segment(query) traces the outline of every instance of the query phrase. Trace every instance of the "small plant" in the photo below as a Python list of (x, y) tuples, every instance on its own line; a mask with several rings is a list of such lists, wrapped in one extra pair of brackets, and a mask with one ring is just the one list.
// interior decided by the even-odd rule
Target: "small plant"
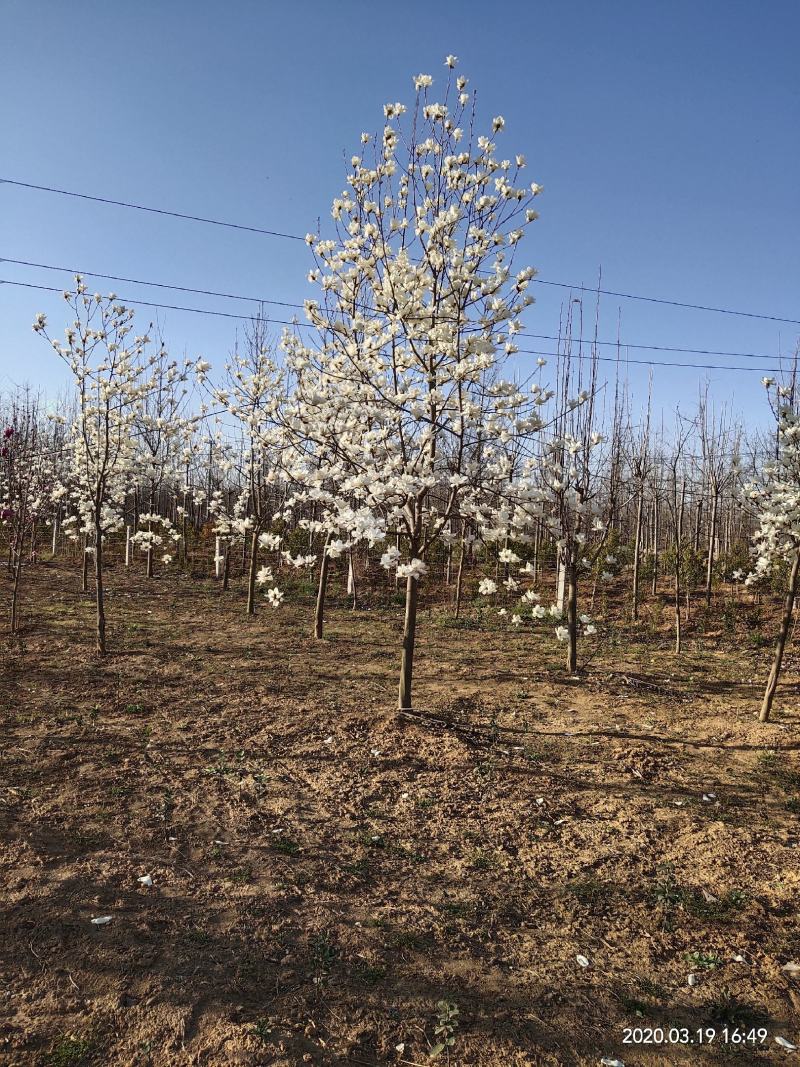
[(745, 907), (748, 901), (748, 895), (742, 890), (732, 890), (717, 898), (699, 892), (685, 891), (682, 896), (682, 903), (686, 911), (697, 918), (713, 921), (724, 921), (729, 919), (733, 913)]
[(298, 843), (284, 836), (278, 836), (272, 841), (271, 846), (272, 850), (288, 856), (296, 856), (300, 850)]
[(591, 907), (599, 904), (611, 894), (611, 887), (602, 881), (592, 877), (573, 879), (566, 887), (567, 892), (581, 904)]
[(711, 953), (704, 953), (696, 951), (684, 954), (686, 959), (694, 968), (714, 969), (720, 964), (720, 958), (717, 954)]
[(233, 773), (233, 768), (225, 761), (224, 754), (222, 754), (222, 758), (215, 764), (206, 766), (203, 773), (207, 775), (215, 775), (221, 777)]
[(364, 857), (352, 863), (346, 863), (342, 865), (342, 869), (357, 878), (364, 879), (368, 877), (370, 871), (369, 860)]
[(247, 884), (252, 880), (253, 874), (253, 865), (245, 864), (234, 871), (230, 876), (230, 881), (235, 884)]
[(45, 1062), (50, 1067), (80, 1067), (87, 1062), (92, 1049), (92, 1043), (87, 1039), (79, 1038), (73, 1035), (65, 1035), (59, 1039), (50, 1052)]
[(327, 975), (340, 955), (339, 948), (329, 934), (323, 930), (314, 939), (311, 946), (311, 952), (314, 969), (320, 973), (323, 977)]
[(492, 857), (478, 849), (472, 859), (472, 866), (475, 870), (486, 871), (491, 870), (495, 865)]
[(769, 1015), (760, 1008), (739, 999), (725, 986), (720, 995), (707, 1006), (707, 1015), (708, 1025), (717, 1026), (739, 1027), (745, 1029), (762, 1026), (770, 1021)]
[(253, 1027), (252, 1034), (256, 1037), (265, 1045), (269, 1044), (271, 1040), (272, 1032), (269, 1021), (265, 1018), (260, 1018), (255, 1023)]
[(441, 999), (437, 1004), (437, 1020), (433, 1035), (437, 1038), (429, 1053), (429, 1059), (433, 1060), (439, 1057), (443, 1052), (447, 1051), (449, 1060), (449, 1049), (455, 1045), (458, 1023), (459, 1009), (455, 1004)]
[(200, 947), (209, 946), (212, 942), (212, 936), (206, 931), (196, 927), (191, 927), (183, 933), (183, 939), (191, 945)]
[(681, 902), (682, 894), (680, 889), (671, 871), (666, 870), (663, 875), (661, 880), (655, 884), (653, 891), (653, 895), (657, 904), (659, 904), (666, 909), (675, 907)]
[(366, 964), (359, 964), (355, 969), (353, 973), (356, 980), (366, 985), (373, 985), (377, 984), (385, 979), (387, 974), (387, 968), (380, 966), (374, 966)]

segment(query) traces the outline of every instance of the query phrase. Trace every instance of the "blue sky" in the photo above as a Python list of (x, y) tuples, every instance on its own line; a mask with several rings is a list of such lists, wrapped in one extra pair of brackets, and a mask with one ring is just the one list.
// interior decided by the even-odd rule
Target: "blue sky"
[[(0, 176), (298, 234), (328, 222), (331, 199), (340, 192), (361, 131), (382, 128), (384, 101), (413, 99), (412, 75), (425, 71), (444, 81), (444, 55), (453, 52), (478, 95), (479, 116), (504, 115), (503, 150), (528, 155), (530, 177), (546, 187), (526, 255), (544, 279), (593, 286), (601, 267), (606, 288), (799, 319), (800, 231), (797, 199), (800, 99), (795, 50), (800, 30), (800, 4), (780, 0), (757, 6), (735, 0), (648, 2), (407, 3), (399, 4), (195, 2), (116, 4), (0, 0)], [(246, 304), (88, 278), (91, 271), (296, 302), (307, 296), (308, 251), (303, 244), (57, 196), (0, 184), (0, 256), (83, 269), (91, 287), (126, 297), (248, 314)], [(619, 314), (624, 342), (765, 354), (765, 361), (628, 350), (631, 358), (761, 366), (793, 352), (800, 326), (603, 297), (600, 339), (615, 339)], [(66, 377), (56, 358), (29, 327), (37, 310), (47, 311), (55, 334), (66, 324), (66, 306), (57, 295), (0, 284), (0, 390), (27, 379), (53, 392)], [(689, 407), (707, 375), (713, 396), (759, 421), (766, 411), (758, 374), (657, 368), (653, 369), (656, 408)], [(202, 356), (220, 367), (235, 342), (235, 321), (175, 311), (157, 313), (168, 345), (176, 355)], [(527, 330), (554, 334), (564, 290), (535, 285), (536, 304), (527, 315)], [(63, 287), (70, 276), (0, 262), (0, 278)], [(648, 367), (630, 366), (629, 379), (639, 401), (646, 390)]]

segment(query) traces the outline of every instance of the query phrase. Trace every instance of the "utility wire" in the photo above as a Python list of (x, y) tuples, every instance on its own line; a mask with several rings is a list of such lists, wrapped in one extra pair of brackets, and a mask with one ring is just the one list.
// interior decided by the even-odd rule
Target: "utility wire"
[[(148, 280), (75, 269), (0, 256), (0, 262), (87, 277), (153, 287), (194, 294), (275, 306), (304, 310), (304, 305), (295, 303), (220, 291), (189, 287)], [(593, 339), (590, 343), (602, 346), (651, 351), (658, 351), (698, 355), (753, 359), (767, 359), (774, 358), (766, 354), (646, 344)], [(559, 341), (557, 336), (520, 331), (516, 336), (539, 340)]]
[[(215, 310), (174, 305), (169, 305), (162, 303), (131, 299), (123, 297), (116, 297), (122, 303), (162, 309), (183, 311), (215, 317), (220, 317), (242, 321), (248, 321), (252, 319), (252, 315), (243, 315)], [(5, 279), (0, 279), (0, 285), (10, 285), (49, 292), (62, 294), (65, 290), (54, 287), (37, 284)], [(302, 323), (287, 322), (271, 319), (270, 322), (281, 325), (307, 325)]]
[(304, 237), (247, 225), (207, 218), (168, 210), (71, 191), (4, 178), (0, 178), (0, 183), (77, 198), (176, 218), (276, 237), (300, 241), (304, 241)]
[[(603, 362), (674, 368), (731, 371), (745, 371), (775, 374), (782, 373), (781, 368), (689, 363), (598, 356), (594, 357), (590, 352), (543, 352), (539, 350), (518, 349), (517, 354), (538, 356), (551, 358), (588, 359), (596, 358)], [(120, 301), (126, 304), (169, 310), (174, 310), (244, 321), (250, 321), (250, 316), (199, 308), (167, 304), (117, 297)], [(0, 285), (10, 285), (54, 293), (63, 293), (62, 289), (36, 284), (4, 279), (0, 279)], [(307, 324), (290, 322), (283, 320), (270, 319), (269, 322), (276, 325), (312, 327)], [(583, 341), (581, 347), (591, 348), (591, 341)]]
[[(188, 214), (41, 185), (0, 177), (0, 183), (98, 202), (223, 227), (252, 232), (270, 236), (305, 242), (305, 237), (261, 228)], [(799, 325), (800, 319), (791, 318), (679, 301), (669, 299), (602, 289), (594, 286), (586, 286), (533, 277), (533, 283), (573, 290), (694, 310)]]
[(602, 289), (592, 286), (586, 286), (560, 282), (538, 278), (534, 278), (530, 280), (535, 283), (591, 293), (596, 293), (619, 298), (653, 303), (681, 308), (750, 318), (796, 325), (800, 325), (800, 319), (796, 319), (726, 308), (722, 308), (667, 299)]
[(89, 278), (95, 278), (133, 284), (149, 286), (188, 293), (243, 301), (261, 304), (267, 304), (303, 310), (305, 305), (295, 303), (278, 301), (270, 299), (197, 288), (188, 287), (154, 281), (81, 270), (48, 264), (39, 263), (0, 256), (0, 263), (6, 263), (71, 274)]

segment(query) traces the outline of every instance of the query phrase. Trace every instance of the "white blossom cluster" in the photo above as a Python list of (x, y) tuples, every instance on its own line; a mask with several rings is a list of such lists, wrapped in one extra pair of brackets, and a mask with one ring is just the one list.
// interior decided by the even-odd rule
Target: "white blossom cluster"
[(791, 559), (800, 551), (800, 414), (787, 400), (787, 390), (776, 385), (773, 379), (764, 379), (764, 384), (770, 394), (777, 420), (777, 445), (775, 458), (762, 467), (759, 478), (744, 485), (742, 491), (744, 503), (756, 515), (758, 524), (753, 540), (754, 566), (745, 579), (745, 584), (752, 584), (769, 575), (776, 562)]

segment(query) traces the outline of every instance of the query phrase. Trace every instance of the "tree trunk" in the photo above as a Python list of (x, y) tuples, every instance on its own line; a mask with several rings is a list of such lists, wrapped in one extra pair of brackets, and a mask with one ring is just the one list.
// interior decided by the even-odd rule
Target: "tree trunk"
[(676, 530), (674, 590), (675, 647), (675, 654), (681, 653), (682, 630), (680, 597), (681, 593), (681, 553), (682, 549), (679, 532), (680, 528), (680, 520), (676, 520)]
[(575, 546), (571, 545), (568, 550), (567, 563), (567, 622), (568, 634), (567, 671), (571, 676), (577, 672), (577, 630), (578, 626), (577, 607), (578, 590), (577, 585), (577, 551)]
[(321, 560), (314, 620), (314, 639), (321, 640), (323, 636), (325, 599), (329, 572), (330, 560), (327, 550), (330, 536), (326, 540)]
[(638, 620), (639, 614), (639, 580), (642, 526), (644, 499), (643, 488), (639, 493), (636, 518), (632, 586), (632, 620)]
[(462, 535), (458, 567), (456, 581), (455, 604), (455, 618), (459, 618), (462, 598), (464, 569), (466, 549), (465, 545), (466, 537), (466, 529)]
[(568, 568), (566, 559), (564, 555), (560, 553), (557, 564), (557, 575), (556, 604), (560, 611), (564, 611), (567, 580), (567, 572)]
[(699, 552), (701, 526), (703, 503), (702, 498), (697, 502), (696, 512), (693, 547), (695, 553)]
[(415, 642), (418, 594), (418, 579), (409, 575), (406, 586), (406, 601), (398, 703), (399, 710), (410, 710), (412, 706), (412, 695), (413, 661)]
[(258, 527), (254, 527), (252, 534), (248, 578), (247, 615), (255, 615), (255, 593), (258, 553), (258, 538), (259, 534)]
[(715, 557), (715, 551), (718, 504), (718, 493), (715, 492), (712, 501), (712, 509), (710, 519), (710, 528), (709, 532), (705, 598), (707, 606), (711, 605), (713, 569)]
[(786, 644), (792, 619), (800, 565), (800, 550), (795, 555), (792, 565), (784, 607), (784, 612), (773, 664), (768, 681), (759, 714), (759, 721), (765, 722), (769, 720), (771, 709), (777, 686)]
[(357, 587), (355, 573), (353, 551), (351, 547), (348, 554), (348, 593), (352, 598), (352, 609), (354, 612), (357, 608)]
[(18, 601), (19, 591), (22, 569), (22, 553), (21, 548), (15, 555), (13, 570), (13, 581), (10, 630), (11, 634), (16, 634), (18, 627)]
[(102, 533), (98, 523), (95, 528), (95, 572), (96, 594), (97, 636), (97, 650), (100, 655), (106, 655), (106, 625), (104, 599), (103, 572), (103, 556)]
[(657, 591), (659, 560), (659, 503), (657, 498), (654, 504), (653, 548), (653, 560), (652, 591), (652, 596), (655, 598)]
[(88, 538), (84, 534), (81, 541), (83, 548), (82, 575), (82, 586), (81, 591), (84, 593), (88, 592), (88, 554), (86, 550), (88, 546)]
[(223, 591), (227, 592), (229, 588), (231, 555), (231, 545), (229, 540), (225, 540), (224, 548), (219, 549), (223, 552), (223, 580), (222, 587)]

